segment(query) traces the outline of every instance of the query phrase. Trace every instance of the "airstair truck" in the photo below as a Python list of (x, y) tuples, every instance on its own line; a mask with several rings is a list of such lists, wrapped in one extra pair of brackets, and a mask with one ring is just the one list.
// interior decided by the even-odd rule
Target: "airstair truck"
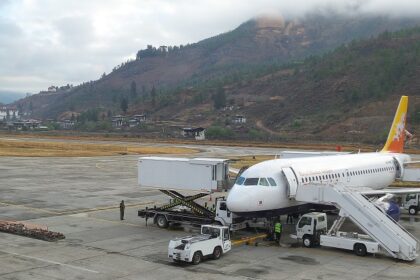
[(327, 217), (325, 213), (315, 212), (303, 214), (296, 226), (296, 234), (291, 236), (291, 237), (302, 241), (302, 244), (306, 247), (312, 247), (318, 245), (354, 251), (357, 256), (364, 256), (368, 253), (377, 253), (380, 249), (379, 243), (370, 238), (368, 235), (350, 232), (342, 232), (338, 230), (344, 222), (344, 218), (342, 217), (335, 221), (329, 231), (327, 228)]
[(229, 160), (216, 158), (194, 158), (148, 157), (140, 157), (138, 163), (138, 182), (141, 188), (155, 188), (171, 198), (169, 203), (139, 210), (138, 216), (151, 220), (159, 227), (166, 228), (171, 224), (184, 224), (199, 225), (215, 223), (226, 226), (232, 231), (247, 227), (247, 221), (242, 217), (230, 212), (223, 197), (215, 198), (213, 210), (194, 201), (196, 200), (226, 189), (228, 184)]

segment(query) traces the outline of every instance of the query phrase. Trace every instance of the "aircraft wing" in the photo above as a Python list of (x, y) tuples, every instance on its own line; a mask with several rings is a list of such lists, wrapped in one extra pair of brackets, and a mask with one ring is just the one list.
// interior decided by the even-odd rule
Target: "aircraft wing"
[(371, 189), (359, 190), (358, 192), (364, 195), (370, 196), (371, 195), (375, 195), (394, 194), (405, 194), (416, 193), (420, 193), (420, 188), (389, 188), (387, 189), (383, 189), (375, 190)]
[(350, 152), (344, 152), (324, 151), (281, 151), (278, 156), (281, 158), (296, 158), (311, 157), (324, 156), (335, 155), (339, 155), (350, 154)]

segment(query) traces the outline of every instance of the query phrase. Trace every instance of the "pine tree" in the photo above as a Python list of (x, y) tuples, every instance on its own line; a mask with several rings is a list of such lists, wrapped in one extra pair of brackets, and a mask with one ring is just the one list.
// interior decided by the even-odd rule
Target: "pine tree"
[(155, 107), (156, 105), (156, 90), (154, 86), (153, 85), (151, 92), (151, 98), (152, 106)]
[(134, 81), (132, 81), (130, 87), (130, 94), (133, 99), (135, 99), (137, 97), (137, 93), (136, 82)]
[(124, 96), (121, 100), (121, 105), (120, 103), (121, 110), (125, 113), (127, 112), (128, 106), (128, 101)]

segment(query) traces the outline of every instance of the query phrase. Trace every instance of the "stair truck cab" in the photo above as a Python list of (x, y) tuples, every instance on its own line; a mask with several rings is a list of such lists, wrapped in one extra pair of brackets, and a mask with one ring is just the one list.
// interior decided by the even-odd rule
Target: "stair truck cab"
[(229, 228), (225, 226), (213, 225), (202, 225), (200, 235), (182, 237), (170, 241), (168, 247), (168, 257), (176, 262), (187, 262), (195, 264), (199, 264), (204, 258), (209, 256), (215, 259), (219, 259), (224, 254), (231, 250), (231, 244)]
[(408, 213), (411, 215), (416, 215), (420, 209), (420, 194), (418, 193), (414, 193), (412, 194), (408, 194), (403, 197), (402, 205), (401, 205), (403, 209), (408, 210)]
[(311, 212), (303, 215), (299, 220), (296, 226), (296, 234), (290, 237), (303, 241), (302, 242), (305, 247), (313, 247), (318, 245), (354, 251), (357, 256), (364, 256), (368, 253), (377, 253), (380, 249), (379, 243), (370, 238), (368, 235), (356, 233), (342, 232), (338, 230), (344, 222), (345, 218), (341, 217), (335, 221), (330, 230), (327, 230), (327, 216), (325, 213), (315, 212)]

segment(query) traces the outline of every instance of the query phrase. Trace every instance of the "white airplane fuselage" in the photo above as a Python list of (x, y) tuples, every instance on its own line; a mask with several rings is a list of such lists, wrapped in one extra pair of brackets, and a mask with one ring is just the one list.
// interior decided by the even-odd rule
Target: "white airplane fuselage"
[(335, 155), (315, 157), (284, 159), (275, 159), (262, 162), (250, 167), (241, 174), (230, 191), (227, 200), (228, 208), (233, 212), (257, 216), (264, 213), (284, 209), (291, 209), (304, 203), (289, 198), (288, 193), (289, 184), (283, 169), (288, 168), (294, 175), (298, 187), (305, 185), (323, 184), (333, 186), (339, 184), (345, 184), (348, 188), (359, 189), (380, 189), (389, 186), (403, 171), (403, 164), (411, 159), (407, 154), (389, 153), (365, 153), (361, 154)]

